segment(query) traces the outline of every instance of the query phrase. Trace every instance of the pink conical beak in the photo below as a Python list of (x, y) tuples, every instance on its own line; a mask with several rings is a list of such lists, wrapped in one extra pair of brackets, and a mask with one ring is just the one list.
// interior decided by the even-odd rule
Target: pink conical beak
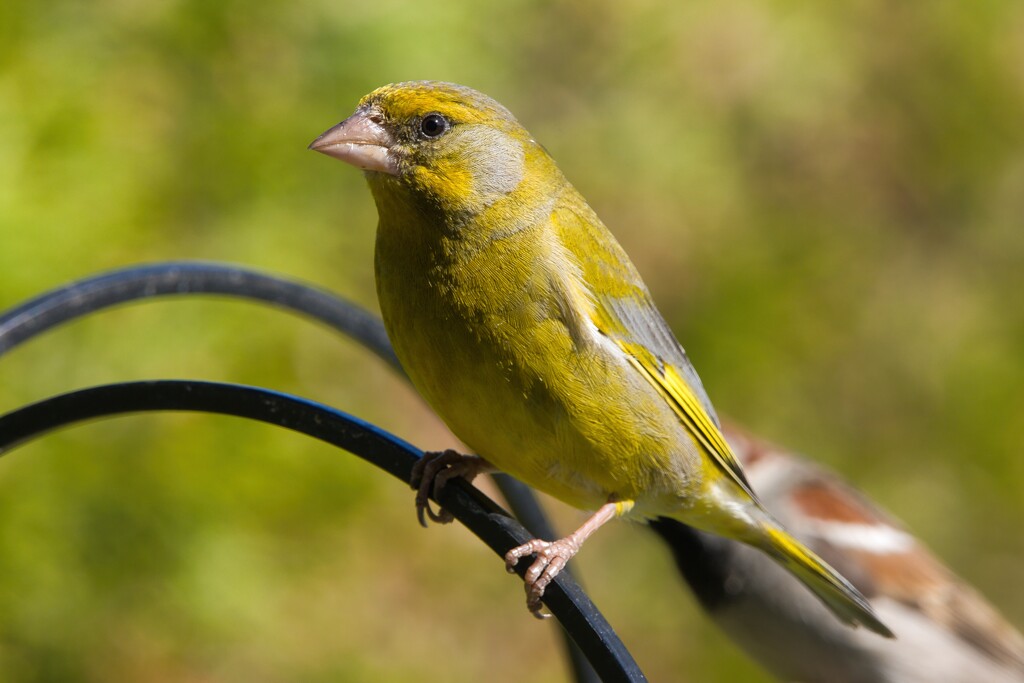
[(308, 148), (338, 159), (364, 170), (375, 171), (396, 175), (398, 174), (397, 162), (391, 149), (395, 140), (382, 124), (381, 116), (371, 109), (359, 109), (350, 117), (323, 133), (312, 142)]

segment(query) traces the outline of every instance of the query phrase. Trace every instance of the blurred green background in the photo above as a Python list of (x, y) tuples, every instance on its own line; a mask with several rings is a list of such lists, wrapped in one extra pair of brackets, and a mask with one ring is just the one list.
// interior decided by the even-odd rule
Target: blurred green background
[[(427, 77), (462, 82), (499, 98), (544, 143), (629, 251), (699, 369), (718, 410), (763, 435), (832, 465), (898, 516), (1018, 625), (1024, 624), (1024, 438), (1024, 4), (1010, 0), (902, 4), (874, 1), (811, 4), (765, 0), (489, 2), (267, 2), (8, 0), (0, 5), (0, 306), (5, 307), (71, 279), (143, 261), (195, 258), (246, 264), (323, 285), (372, 308), (374, 208), (359, 173), (304, 148), (312, 138), (347, 115), (362, 94), (386, 82)], [(463, 528), (418, 528), (410, 490), (354, 459), (285, 431), (225, 418), (175, 414), (122, 419), (69, 430), (24, 447), (0, 461), (0, 674), (5, 681), (250, 681), (565, 680), (555, 628), (527, 616), (519, 583)], [(428, 449), (448, 446), (452, 439), (402, 383), (363, 350), (313, 324), (252, 305), (211, 300), (165, 301), (105, 313), (48, 334), (0, 359), (0, 412), (78, 386), (137, 378), (186, 377), (250, 383), (298, 393), (356, 413)], [(653, 681), (767, 680), (700, 615), (659, 544), (639, 527), (619, 523), (601, 531), (575, 562), (586, 585)], [(580, 521), (579, 512), (553, 507), (562, 530)]]

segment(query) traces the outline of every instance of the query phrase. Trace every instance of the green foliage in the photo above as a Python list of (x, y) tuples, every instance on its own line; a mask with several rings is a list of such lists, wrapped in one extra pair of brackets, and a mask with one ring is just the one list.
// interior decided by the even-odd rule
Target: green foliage
[[(0, 8), (0, 307), (71, 279), (140, 261), (193, 258), (239, 262), (317, 282), (373, 308), (372, 259), (374, 209), (361, 177), (339, 163), (304, 150), (313, 137), (348, 114), (360, 95), (385, 82), (425, 77), (464, 82), (506, 103), (545, 145), (630, 252), (699, 369), (718, 409), (766, 436), (830, 463), (897, 515), (1019, 625), (1024, 623), (1024, 597), (1015, 585), (1024, 568), (1022, 424), (1024, 420), (1024, 47), (1024, 9), (1010, 0), (894, 6), (880, 1), (807, 5), (766, 0), (600, 2), (256, 3), (170, 0), (142, 3), (8, 0)], [(223, 417), (161, 416), (117, 420), (56, 434), (0, 460), (0, 670), (8, 681), (409, 680), (431, 667), (444, 680), (564, 680), (553, 631), (527, 617), (519, 587), (488, 552), (456, 528), (419, 530), (409, 491), (368, 467), (293, 435)], [(181, 300), (129, 307), (60, 329), (0, 359), (0, 411), (79, 385), (147, 377), (194, 377), (260, 384), (316, 398), (370, 419), (425, 447), (445, 447), (451, 439), (401, 383), (354, 345), (307, 323), (247, 304)], [(597, 535), (576, 562), (589, 587), (653, 680), (756, 680), (759, 675), (698, 613), (656, 541), (620, 524)], [(562, 510), (562, 529), (578, 519)]]

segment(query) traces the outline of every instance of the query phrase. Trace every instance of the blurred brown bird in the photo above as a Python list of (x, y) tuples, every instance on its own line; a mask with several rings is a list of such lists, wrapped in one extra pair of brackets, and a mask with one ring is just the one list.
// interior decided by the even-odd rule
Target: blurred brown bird
[(659, 519), (650, 525), (669, 543), (681, 572), (710, 616), (745, 652), (780, 679), (814, 683), (1024, 683), (1024, 638), (976, 591), (945, 566), (897, 521), (827, 469), (752, 437), (727, 424), (723, 431), (767, 509), (802, 541), (852, 581), (899, 636), (896, 640), (881, 639), (837, 624), (828, 611), (784, 571), (743, 545), (696, 531), (673, 520)]

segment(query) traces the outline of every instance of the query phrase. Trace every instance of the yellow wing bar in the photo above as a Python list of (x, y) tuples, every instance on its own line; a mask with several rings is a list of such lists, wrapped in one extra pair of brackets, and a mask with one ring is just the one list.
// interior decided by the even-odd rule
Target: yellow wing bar
[(620, 340), (616, 340), (633, 366), (649, 381), (670, 405), (698, 444), (722, 470), (752, 498), (756, 497), (738, 462), (721, 432), (710, 418), (691, 388), (671, 365), (662, 365), (645, 348)]

